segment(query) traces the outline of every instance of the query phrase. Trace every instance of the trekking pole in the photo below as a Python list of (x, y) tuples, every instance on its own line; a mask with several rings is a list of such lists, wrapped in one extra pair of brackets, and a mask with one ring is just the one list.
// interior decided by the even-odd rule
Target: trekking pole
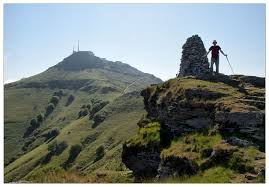
[(233, 74), (234, 74), (233, 68), (232, 67), (229, 61), (227, 55), (226, 57), (227, 61), (231, 69)]

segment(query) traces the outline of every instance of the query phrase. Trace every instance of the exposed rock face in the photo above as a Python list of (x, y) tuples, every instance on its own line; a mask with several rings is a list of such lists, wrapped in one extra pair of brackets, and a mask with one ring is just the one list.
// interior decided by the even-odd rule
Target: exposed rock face
[(260, 143), (263, 143), (265, 138), (264, 135), (265, 130), (264, 128), (265, 120), (264, 122), (265, 115), (264, 111), (252, 111), (232, 112), (223, 112), (221, 111), (216, 113), (215, 118), (215, 122), (220, 124), (222, 125), (222, 129), (223, 131), (234, 132), (238, 132), (250, 137), (254, 140)]
[(226, 142), (232, 145), (238, 146), (240, 147), (244, 147), (255, 146), (255, 144), (249, 141), (240, 139), (240, 138), (233, 136), (229, 137), (226, 139)]
[[(164, 83), (162, 86), (156, 86), (142, 91), (142, 96), (144, 96), (144, 100), (145, 108), (148, 113), (148, 118), (153, 119), (157, 119), (163, 125), (167, 127), (174, 136), (177, 136), (183, 133), (198, 131), (204, 128), (209, 128), (219, 123), (221, 131), (232, 133), (234, 132), (243, 134), (259, 144), (263, 147), (264, 141), (264, 131), (265, 115), (264, 108), (265, 103), (261, 101), (260, 104), (263, 106), (246, 103), (244, 98), (249, 97), (256, 94), (260, 94), (259, 99), (264, 98), (264, 90), (265, 89), (246, 84), (244, 87), (245, 82), (240, 81), (230, 78), (230, 81), (224, 79), (224, 84), (217, 82), (208, 81), (202, 82), (198, 79), (195, 79), (190, 77), (176, 80)], [(197, 85), (189, 87), (188, 84), (180, 86), (184, 81), (193, 84), (197, 81)], [(239, 84), (244, 85), (239, 88)], [(253, 103), (256, 98), (252, 98)]]
[(174, 177), (178, 177), (182, 174), (193, 174), (197, 172), (199, 168), (199, 166), (189, 158), (185, 157), (169, 157), (161, 161), (160, 165), (159, 165), (157, 178), (163, 178), (172, 176)]
[(203, 43), (201, 39), (198, 35), (193, 35), (192, 37), (188, 38), (186, 42), (182, 47), (183, 51), (182, 50), (182, 55), (180, 67), (180, 71), (178, 76), (188, 76), (192, 75), (195, 76), (199, 76), (204, 75), (204, 74), (209, 72), (209, 65), (208, 60), (204, 55), (206, 54), (206, 50)]
[(129, 147), (125, 145), (124, 144), (122, 155), (122, 160), (128, 168), (131, 168), (135, 177), (137, 182), (139, 182), (141, 178), (145, 178), (154, 177), (157, 175), (157, 170), (159, 165), (160, 159), (160, 154), (159, 150), (153, 149), (152, 150), (143, 148), (135, 147)]
[[(236, 154), (241, 154), (241, 149), (246, 149), (253, 145), (260, 155), (264, 154), (257, 149), (264, 150), (265, 138), (265, 113), (264, 109), (265, 101), (264, 97), (265, 89), (260, 86), (264, 84), (264, 79), (239, 75), (235, 76), (226, 76), (221, 74), (216, 76), (207, 75), (202, 78), (192, 76), (172, 79), (164, 83), (149, 87), (140, 93), (144, 98), (144, 103), (147, 114), (146, 118), (139, 122), (140, 130), (152, 121), (156, 121), (161, 124), (160, 135), (160, 142), (157, 149), (150, 149), (150, 145), (145, 152), (144, 148), (123, 146), (123, 162), (133, 171), (135, 176), (142, 178), (146, 176), (159, 178), (176, 177), (183, 175), (191, 175), (200, 170), (202, 171), (212, 167), (218, 164), (229, 164)], [(242, 157), (235, 157), (244, 161), (242, 161), (236, 165), (235, 170), (244, 174), (247, 177), (241, 180), (244, 182), (252, 182), (258, 180), (259, 176), (264, 176), (264, 155), (260, 158), (253, 158), (245, 151)], [(198, 132), (210, 137), (217, 133), (221, 134), (222, 140), (216, 146), (210, 147), (205, 147), (199, 151), (196, 146), (189, 144), (182, 144), (178, 147), (174, 147), (168, 143), (182, 136), (184, 137), (188, 134)], [(170, 155), (163, 158), (164, 149)], [(193, 159), (189, 155), (194, 155)], [(197, 159), (202, 159), (198, 162), (197, 163)], [(185, 146), (184, 150), (180, 148)], [(255, 160), (250, 162), (249, 159)]]

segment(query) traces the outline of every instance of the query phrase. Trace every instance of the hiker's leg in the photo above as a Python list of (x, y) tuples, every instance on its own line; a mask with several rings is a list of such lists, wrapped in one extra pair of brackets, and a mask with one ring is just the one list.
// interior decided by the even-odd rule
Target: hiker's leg
[(217, 58), (215, 64), (216, 62), (216, 72), (218, 75), (219, 71), (219, 57)]
[(211, 56), (211, 61), (210, 68), (212, 75), (213, 73), (213, 68), (214, 60)]

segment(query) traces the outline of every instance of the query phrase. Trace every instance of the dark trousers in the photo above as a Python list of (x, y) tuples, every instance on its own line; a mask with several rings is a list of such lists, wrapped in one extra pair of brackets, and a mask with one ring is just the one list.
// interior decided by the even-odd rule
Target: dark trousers
[(211, 63), (210, 70), (211, 68), (211, 73), (213, 73), (213, 66), (215, 63), (216, 67), (216, 73), (219, 73), (219, 57), (211, 57)]

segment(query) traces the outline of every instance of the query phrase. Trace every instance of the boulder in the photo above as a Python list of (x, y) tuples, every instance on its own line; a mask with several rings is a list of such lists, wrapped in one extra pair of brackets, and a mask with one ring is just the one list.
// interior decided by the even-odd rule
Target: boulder
[(178, 177), (185, 174), (189, 175), (193, 174), (197, 172), (199, 168), (197, 163), (189, 157), (183, 156), (170, 156), (162, 160), (158, 168), (158, 173), (157, 178), (176, 177)]

